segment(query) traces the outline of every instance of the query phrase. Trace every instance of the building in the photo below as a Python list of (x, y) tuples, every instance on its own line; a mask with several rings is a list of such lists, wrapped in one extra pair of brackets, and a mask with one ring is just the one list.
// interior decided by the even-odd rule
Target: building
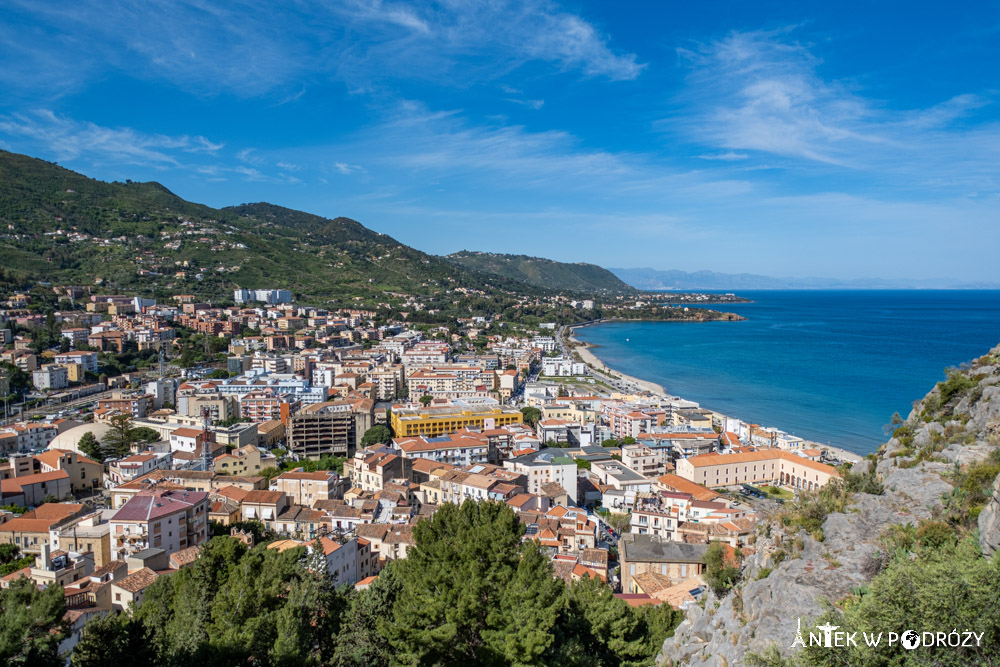
[(484, 463), (496, 460), (496, 456), (490, 457), (490, 444), (487, 437), (480, 433), (465, 432), (432, 438), (423, 437), (397, 438), (392, 442), (402, 456), (411, 459), (421, 458), (437, 462), (460, 466), (476, 463)]
[(277, 476), (271, 482), (270, 490), (283, 492), (293, 503), (309, 507), (314, 507), (317, 501), (335, 500), (342, 498), (348, 482), (334, 471), (328, 471), (304, 472), (301, 467)]
[(132, 481), (154, 470), (169, 469), (171, 462), (170, 454), (151, 452), (141, 452), (109, 463), (107, 472), (105, 476), (107, 488), (113, 488)]
[(288, 427), (288, 445), (290, 450), (298, 455), (313, 459), (318, 459), (325, 455), (350, 456), (360, 447), (362, 436), (374, 423), (373, 411), (374, 403), (369, 399), (345, 399), (306, 406), (291, 418)]
[(34, 457), (39, 464), (41, 474), (63, 470), (68, 474), (71, 492), (75, 493), (89, 491), (101, 487), (103, 475), (103, 466), (92, 460), (71, 450), (50, 449)]
[(633, 578), (643, 573), (652, 572), (668, 578), (674, 584), (678, 584), (702, 573), (704, 569), (704, 555), (708, 545), (692, 544), (662, 540), (652, 535), (628, 533), (621, 536), (619, 543), (619, 556), (621, 567), (622, 592), (629, 593), (639, 592), (633, 585)]
[(87, 372), (98, 373), (98, 353), (91, 351), (70, 351), (63, 353), (59, 353), (55, 355), (54, 360), (56, 364), (64, 365), (73, 364), (81, 364)]
[[(215, 457), (213, 467), (215, 471), (222, 474), (242, 476), (247, 475), (259, 475), (265, 464), (263, 455), (260, 449), (254, 445), (247, 445)], [(267, 460), (270, 465), (274, 465), (275, 459), (272, 455)]]
[(110, 519), (114, 514), (115, 510), (101, 510), (86, 515), (74, 517), (50, 530), (50, 543), (53, 549), (69, 552), (92, 553), (95, 568), (101, 568), (114, 561), (110, 541)]
[(523, 423), (523, 416), (519, 410), (501, 405), (494, 399), (468, 399), (464, 400), (442, 400), (434, 401), (426, 407), (418, 406), (393, 407), (391, 421), (394, 433), (398, 437), (410, 437), (419, 436), (436, 437), (464, 429), (487, 430)]
[(578, 469), (574, 460), (566, 455), (564, 451), (556, 448), (548, 448), (529, 453), (503, 462), (504, 467), (525, 476), (527, 484), (526, 493), (534, 495), (549, 495), (543, 487), (549, 484), (554, 483), (562, 487), (572, 501), (576, 502), (578, 493), (577, 474)]
[(41, 553), (42, 546), (50, 544), (50, 532), (57, 529), (85, 513), (83, 504), (55, 503), (46, 503), (28, 512), (0, 524), (0, 544), (13, 544), (19, 547), (22, 553), (26, 555)]
[(622, 463), (627, 467), (645, 477), (652, 479), (658, 477), (666, 472), (666, 464), (661, 456), (656, 452), (649, 448), (639, 444), (625, 445), (621, 449)]
[(149, 567), (144, 567), (120, 579), (110, 582), (112, 609), (129, 612), (140, 607), (144, 597), (144, 593), (160, 575)]
[(164, 550), (168, 556), (174, 552), (205, 542), (208, 536), (208, 494), (204, 492), (171, 490), (139, 491), (119, 509), (110, 521), (111, 529), (112, 549), (117, 559), (124, 560), (136, 553), (151, 548)]
[(35, 507), (43, 504), (47, 498), (63, 499), (71, 496), (71, 485), (68, 473), (64, 469), (55, 471), (14, 477), (0, 481), (0, 505), (15, 504), (27, 507)]
[(65, 366), (54, 364), (47, 364), (32, 372), (32, 380), (35, 388), (44, 391), (63, 389), (67, 387), (69, 379), (68, 370)]
[(777, 484), (799, 489), (812, 490), (825, 486), (830, 480), (841, 477), (835, 468), (781, 449), (766, 449), (756, 451), (731, 454), (708, 454), (678, 460), (676, 474), (684, 479), (711, 488), (717, 488), (743, 484)]
[(252, 302), (260, 302), (271, 305), (291, 303), (292, 299), (290, 291), (286, 289), (236, 289), (234, 292), (234, 300), (236, 304), (240, 305)]

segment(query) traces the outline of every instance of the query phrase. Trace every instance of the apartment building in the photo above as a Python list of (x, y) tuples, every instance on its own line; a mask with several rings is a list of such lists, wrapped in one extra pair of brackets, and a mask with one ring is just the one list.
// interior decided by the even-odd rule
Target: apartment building
[(410, 437), (419, 436), (436, 437), (464, 429), (489, 430), (523, 422), (523, 416), (520, 411), (512, 407), (502, 406), (494, 399), (464, 400), (436, 400), (426, 407), (415, 405), (393, 408), (391, 421), (394, 433), (399, 437)]
[(271, 481), (270, 490), (283, 492), (294, 504), (312, 507), (319, 501), (334, 500), (342, 498), (347, 488), (347, 481), (335, 472), (329, 471), (304, 472), (303, 468), (297, 468), (277, 476)]
[(351, 456), (359, 447), (364, 434), (374, 423), (374, 403), (369, 399), (349, 398), (306, 406), (289, 419), (288, 432), (288, 443), (290, 451), (311, 459), (318, 459), (324, 455)]
[(109, 522), (113, 553), (118, 560), (127, 560), (130, 556), (150, 548), (163, 549), (168, 556), (182, 549), (200, 544), (208, 538), (208, 494), (204, 492), (172, 490), (152, 490), (138, 492), (119, 509)]
[(577, 479), (578, 469), (574, 460), (566, 455), (563, 450), (552, 448), (548, 448), (503, 461), (503, 467), (526, 476), (526, 492), (533, 495), (547, 495), (542, 488), (552, 483), (560, 485), (566, 492), (569, 498), (575, 502), (578, 495), (578, 486)]
[(32, 372), (32, 381), (35, 388), (42, 391), (48, 391), (62, 389), (68, 387), (69, 377), (68, 370), (66, 366), (54, 364), (47, 364)]

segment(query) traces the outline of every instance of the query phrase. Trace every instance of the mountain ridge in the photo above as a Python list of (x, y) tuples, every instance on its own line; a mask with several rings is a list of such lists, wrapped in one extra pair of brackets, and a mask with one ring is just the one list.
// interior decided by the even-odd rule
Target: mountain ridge
[(521, 254), (511, 254), (463, 250), (443, 257), (447, 260), (464, 267), (476, 269), (541, 286), (559, 290), (583, 291), (593, 290), (618, 294), (633, 293), (637, 291), (607, 269), (594, 264), (582, 262), (570, 263)]
[(142, 290), (157, 296), (184, 291), (225, 299), (234, 287), (262, 288), (277, 285), (289, 288), (299, 298), (327, 299), (364, 294), (374, 297), (384, 293), (439, 294), (457, 288), (525, 294), (555, 294), (555, 288), (517, 276), (491, 273), (470, 266), (455, 272), (456, 263), (411, 247), (346, 217), (329, 218), (265, 202), (215, 208), (185, 200), (158, 182), (104, 182), (30, 156), (0, 150), (0, 252), (5, 260), (0, 270), (0, 284), (12, 289), (35, 280), (68, 284), (96, 284), (113, 289)]

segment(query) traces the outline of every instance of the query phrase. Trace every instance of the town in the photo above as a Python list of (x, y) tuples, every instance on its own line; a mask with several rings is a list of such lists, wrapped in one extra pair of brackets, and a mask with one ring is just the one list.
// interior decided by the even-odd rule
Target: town
[[(413, 526), (444, 505), (472, 501), (504, 504), (517, 513), (525, 540), (535, 540), (552, 561), (554, 575), (567, 581), (595, 577), (631, 606), (666, 604), (681, 610), (704, 594), (705, 553), (713, 544), (722, 545), (729, 556), (752, 553), (759, 513), (802, 490), (816, 490), (839, 476), (827, 453), (796, 437), (718, 414), (677, 397), (637, 390), (634, 384), (585, 364), (566, 344), (567, 330), (553, 322), (527, 326), (485, 317), (460, 318), (453, 327), (410, 327), (405, 320), (377, 325), (375, 310), (326, 309), (294, 304), (287, 289), (236, 290), (231, 305), (218, 306), (178, 294), (167, 305), (139, 296), (92, 294), (78, 286), (51, 289), (75, 307), (39, 315), (25, 293), (7, 297), (2, 360), (6, 420), (0, 429), (1, 545), (5, 545), (2, 587), (26, 577), (39, 587), (63, 586), (72, 631), (59, 650), (71, 651), (87, 621), (113, 610), (134, 611), (153, 582), (195, 562), (204, 543), (216, 534), (281, 550), (301, 546), (318, 554), (336, 584), (367, 588), (390, 561), (406, 558), (414, 543)], [(121, 363), (140, 356), (143, 367), (130, 370)], [(592, 309), (592, 300), (572, 303), (573, 308)], [(200, 356), (191, 351), (195, 336), (201, 340)]]

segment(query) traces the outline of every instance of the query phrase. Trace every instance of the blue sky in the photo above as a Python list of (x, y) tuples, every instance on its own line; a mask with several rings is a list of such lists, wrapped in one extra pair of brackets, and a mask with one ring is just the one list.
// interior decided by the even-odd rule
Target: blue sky
[(345, 215), (423, 250), (440, 254), (466, 249), (524, 253), (612, 266), (839, 277), (947, 277), (973, 281), (1000, 281), (997, 257), (1000, 239), (1000, 4), (995, 3), (705, 2), (482, 2), (453, 0), (419, 3), (349, 0), (325, 2), (45, 2), (6, 0), (0, 24), (0, 147), (41, 157), (105, 180), (156, 180), (186, 198), (216, 206), (266, 200), (331, 217)]

